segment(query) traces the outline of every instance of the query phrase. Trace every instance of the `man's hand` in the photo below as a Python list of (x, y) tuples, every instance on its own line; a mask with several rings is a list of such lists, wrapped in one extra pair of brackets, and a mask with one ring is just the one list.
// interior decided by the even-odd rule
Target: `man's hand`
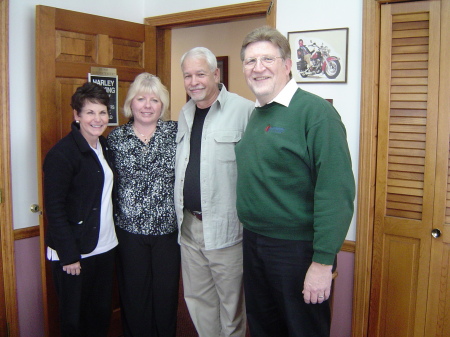
[(311, 304), (321, 303), (329, 298), (331, 290), (332, 276), (332, 265), (324, 265), (314, 262), (313, 261), (309, 268), (305, 277), (304, 286), (302, 293), (304, 297), (305, 303), (313, 303)]
[(80, 275), (81, 270), (81, 266), (79, 260), (78, 262), (68, 265), (63, 266), (63, 271), (67, 272), (67, 274), (76, 275)]

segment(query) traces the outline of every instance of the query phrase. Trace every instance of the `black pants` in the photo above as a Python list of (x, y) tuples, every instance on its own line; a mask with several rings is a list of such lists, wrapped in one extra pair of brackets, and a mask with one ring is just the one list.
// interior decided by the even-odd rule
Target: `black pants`
[(107, 336), (111, 317), (112, 309), (111, 304), (115, 254), (115, 248), (105, 253), (89, 257), (81, 260), (81, 271), (80, 275), (68, 275), (62, 268), (59, 261), (52, 261), (52, 268), (54, 280), (59, 300), (59, 306), (61, 326), (61, 335), (64, 337), (75, 337)]
[(145, 235), (133, 234), (121, 229), (116, 229), (119, 242), (119, 289), (121, 301), (122, 315), (124, 330), (124, 336), (131, 337), (147, 337), (151, 336), (166, 337), (175, 337), (177, 316), (180, 264), (180, 250), (177, 240), (177, 232), (165, 235)]
[(263, 337), (273, 337), (277, 336), (292, 337), (328, 337), (330, 332), (331, 319), (329, 301), (325, 301), (321, 304), (305, 304), (302, 293), (303, 285), (306, 273), (312, 261), (313, 250), (312, 242), (306, 241), (285, 240), (275, 239), (260, 235), (244, 229), (243, 240), (244, 286), (248, 324), (252, 336)]

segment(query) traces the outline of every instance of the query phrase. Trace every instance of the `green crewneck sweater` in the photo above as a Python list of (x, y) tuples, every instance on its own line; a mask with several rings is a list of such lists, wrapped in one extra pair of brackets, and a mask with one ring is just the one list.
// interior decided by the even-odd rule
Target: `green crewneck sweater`
[(313, 261), (324, 264), (332, 264), (343, 243), (353, 215), (355, 186), (345, 128), (336, 110), (325, 100), (311, 93), (298, 89), (294, 95), (288, 108), (275, 102), (255, 109), (247, 126), (244, 136), (235, 148), (238, 171), (237, 190), (237, 208), (239, 217), (245, 229), (266, 236), (280, 239), (313, 241), (314, 252)]

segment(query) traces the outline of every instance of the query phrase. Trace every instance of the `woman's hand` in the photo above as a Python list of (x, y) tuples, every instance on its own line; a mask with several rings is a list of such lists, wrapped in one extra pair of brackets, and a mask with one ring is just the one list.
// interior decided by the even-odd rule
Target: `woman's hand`
[(81, 265), (79, 261), (78, 262), (71, 264), (63, 266), (63, 271), (67, 272), (67, 274), (76, 275), (80, 275), (81, 271)]

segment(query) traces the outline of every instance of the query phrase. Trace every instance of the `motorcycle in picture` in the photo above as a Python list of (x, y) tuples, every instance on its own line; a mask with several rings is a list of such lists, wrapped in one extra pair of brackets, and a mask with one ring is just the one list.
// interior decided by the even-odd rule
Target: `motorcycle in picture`
[(309, 76), (316, 75), (325, 74), (328, 79), (335, 79), (339, 74), (341, 70), (341, 65), (338, 57), (334, 56), (330, 56), (330, 48), (323, 45), (319, 46), (314, 42), (311, 41), (310, 47), (314, 48), (311, 53), (310, 61), (312, 66), (308, 69), (307, 63), (303, 56), (297, 63), (297, 69), (301, 77), (305, 78)]

